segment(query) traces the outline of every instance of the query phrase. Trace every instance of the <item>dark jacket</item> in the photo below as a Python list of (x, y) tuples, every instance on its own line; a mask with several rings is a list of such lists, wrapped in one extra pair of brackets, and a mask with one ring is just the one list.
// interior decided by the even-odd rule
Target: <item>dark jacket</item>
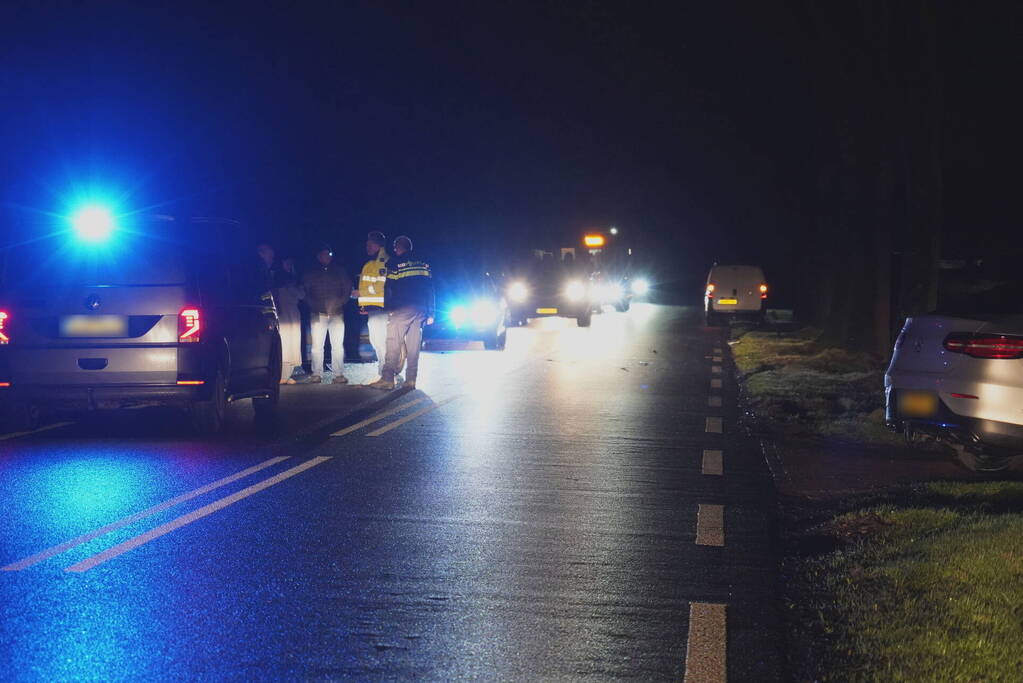
[(352, 282), (344, 268), (333, 262), (325, 267), (317, 262), (315, 266), (306, 272), (303, 277), (302, 283), (305, 294), (305, 300), (312, 314), (325, 314), (332, 315), (339, 314), (349, 299), (352, 289)]
[(416, 308), (429, 317), (433, 317), (435, 309), (435, 295), (432, 274), (429, 264), (417, 259), (413, 253), (409, 252), (401, 256), (393, 255), (388, 262), (385, 303), (385, 310), (395, 310), (405, 308)]

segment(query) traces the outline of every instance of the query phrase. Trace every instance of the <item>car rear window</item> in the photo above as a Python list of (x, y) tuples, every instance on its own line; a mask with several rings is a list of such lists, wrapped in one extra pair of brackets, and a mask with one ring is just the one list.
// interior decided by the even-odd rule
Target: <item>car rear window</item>
[(70, 286), (130, 286), (183, 284), (187, 278), (186, 248), (168, 236), (149, 233), (118, 235), (111, 242), (100, 247), (80, 244), (61, 234), (34, 240), (5, 249), (0, 256), (0, 280), (5, 290), (40, 289)]
[(1023, 288), (1023, 282), (1012, 280), (978, 281), (954, 288), (948, 287), (943, 294), (942, 300), (935, 312), (959, 317), (988, 319), (1023, 314), (1023, 305), (1021, 305), (1019, 296)]

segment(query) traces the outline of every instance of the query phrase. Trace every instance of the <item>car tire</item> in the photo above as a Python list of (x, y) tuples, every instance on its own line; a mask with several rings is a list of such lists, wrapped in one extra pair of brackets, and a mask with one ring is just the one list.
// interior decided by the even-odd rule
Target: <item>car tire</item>
[(32, 431), (38, 428), (40, 423), (40, 412), (37, 406), (28, 402), (19, 401), (19, 402), (6, 404), (0, 412), (0, 421), (7, 430), (14, 432), (25, 432)]
[(206, 436), (213, 435), (219, 432), (222, 428), (227, 406), (226, 382), (222, 368), (218, 367), (212, 383), (212, 392), (210, 398), (206, 400), (197, 400), (192, 403), (190, 411), (193, 428), (198, 434)]
[(281, 375), (282, 353), (279, 341), (275, 346), (269, 361), (269, 380), (267, 390), (268, 396), (253, 398), (254, 417), (257, 426), (266, 426), (273, 423), (277, 415), (280, 396), (280, 384), (278, 380)]
[(504, 350), (506, 345), (507, 331), (506, 329), (499, 334), (495, 334), (488, 337), (483, 340), (485, 349), (490, 350)]
[(590, 327), (592, 320), (592, 313), (593, 312), (589, 311), (584, 314), (579, 316), (576, 318), (578, 327)]

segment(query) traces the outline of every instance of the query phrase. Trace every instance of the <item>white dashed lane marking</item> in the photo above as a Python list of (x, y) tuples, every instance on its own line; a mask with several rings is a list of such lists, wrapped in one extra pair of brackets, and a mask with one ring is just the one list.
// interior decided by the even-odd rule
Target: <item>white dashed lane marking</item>
[(721, 389), (723, 385), (722, 379), (716, 378), (710, 380), (710, 385), (712, 389)]
[(26, 431), (14, 432), (0, 435), (0, 441), (13, 439), (59, 428), (73, 424), (72, 422), (59, 422), (53, 424), (47, 425), (34, 430)]
[(366, 437), (377, 437), (390, 431), (427, 413), (437, 409), (459, 398), (459, 396), (455, 396), (440, 402), (436, 403), (414, 412), (404, 417), (374, 431), (368, 433)]
[(702, 473), (705, 475), (723, 475), (723, 454), (721, 450), (704, 450), (702, 461)]
[(690, 609), (684, 682), (689, 683), (724, 683), (727, 679), (726, 655), (727, 651), (727, 632), (726, 605), (714, 603), (695, 603), (690, 603)]
[(707, 417), (706, 420), (705, 429), (706, 433), (712, 433), (719, 434), (723, 433), (723, 419), (720, 417)]
[(696, 544), (707, 546), (725, 546), (725, 534), (723, 512), (725, 507), (715, 504), (699, 504), (698, 509)]
[(723, 368), (719, 365), (715, 365), (711, 367), (712, 374), (721, 374)]
[(721, 363), (723, 359), (721, 355), (716, 355), (712, 358), (712, 362), (717, 363)]
[(427, 397), (421, 397), (404, 403), (400, 405), (333, 433), (331, 436), (338, 437), (346, 435), (387, 417), (403, 411), (412, 406), (426, 401)]
[(106, 534), (157, 514), (172, 507), (210, 492), (272, 466), (289, 458), (289, 456), (280, 456), (269, 459), (251, 467), (165, 501), (137, 513), (130, 515), (58, 545), (53, 546), (29, 557), (0, 568), (3, 571), (15, 571), (24, 569)]
[(144, 533), (131, 538), (121, 543), (66, 568), (68, 572), (84, 572), (184, 526), (229, 506), (239, 501), (331, 459), (329, 456), (319, 456), (291, 468), (177, 518)]
[(708, 397), (708, 407), (722, 407), (722, 397), (717, 395), (713, 395)]

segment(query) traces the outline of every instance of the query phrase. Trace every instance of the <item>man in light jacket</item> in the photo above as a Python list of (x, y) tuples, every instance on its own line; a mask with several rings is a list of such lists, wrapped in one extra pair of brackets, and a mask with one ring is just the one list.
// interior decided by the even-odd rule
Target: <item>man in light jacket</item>
[(323, 380), (324, 368), (325, 342), (329, 335), (332, 355), (333, 383), (345, 385), (348, 381), (343, 372), (344, 352), (344, 325), (343, 308), (350, 297), (352, 289), (352, 282), (344, 268), (333, 262), (333, 255), (329, 246), (322, 245), (316, 255), (317, 263), (304, 274), (302, 283), (311, 319), (311, 349), (312, 372), (306, 383), (319, 383)]

